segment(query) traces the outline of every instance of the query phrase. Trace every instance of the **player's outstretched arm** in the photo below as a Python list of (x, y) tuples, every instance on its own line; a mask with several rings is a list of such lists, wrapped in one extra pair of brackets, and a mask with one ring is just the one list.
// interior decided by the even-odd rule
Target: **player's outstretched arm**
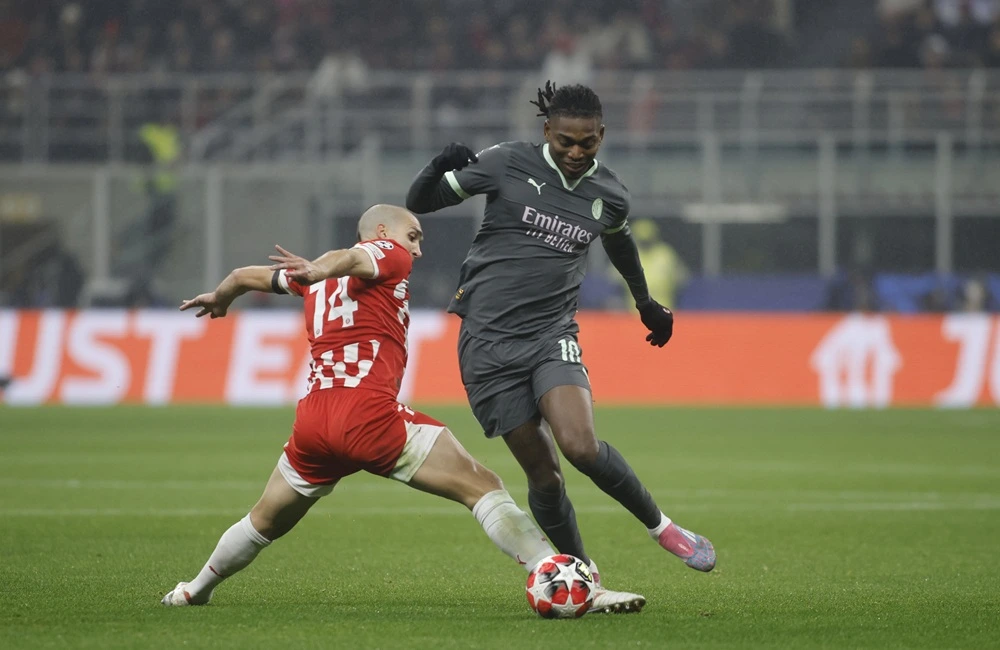
[(288, 277), (302, 284), (311, 284), (325, 279), (349, 276), (371, 279), (376, 277), (376, 270), (370, 256), (359, 248), (331, 250), (311, 261), (288, 251), (277, 244), (275, 247), (279, 254), (269, 256), (270, 261), (276, 262), (269, 268), (273, 271), (285, 270)]
[(406, 208), (416, 214), (423, 214), (461, 203), (466, 197), (459, 195), (446, 182), (442, 182), (443, 177), (447, 172), (460, 170), (471, 164), (479, 162), (476, 153), (462, 143), (451, 143), (445, 147), (443, 151), (426, 165), (412, 182), (406, 197)]
[(669, 341), (673, 332), (673, 313), (650, 297), (647, 284), (635, 242), (627, 223), (615, 232), (602, 234), (601, 240), (607, 254), (612, 263), (625, 280), (634, 299), (643, 323), (650, 331), (646, 339), (653, 346), (662, 347)]
[(638, 307), (650, 299), (648, 288), (636, 245), (627, 222), (619, 229), (611, 233), (606, 232), (601, 235), (601, 242), (611, 262), (625, 280)]
[(212, 318), (224, 317), (233, 301), (241, 295), (251, 290), (273, 292), (271, 281), (273, 273), (267, 266), (249, 266), (233, 270), (219, 285), (214, 291), (200, 295), (192, 299), (183, 301), (180, 307), (181, 312), (198, 307), (197, 318), (208, 315)]

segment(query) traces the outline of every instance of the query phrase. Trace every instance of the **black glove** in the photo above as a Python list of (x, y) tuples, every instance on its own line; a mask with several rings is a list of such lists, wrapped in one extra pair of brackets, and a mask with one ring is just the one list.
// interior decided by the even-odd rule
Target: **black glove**
[(469, 164), (478, 162), (478, 158), (475, 152), (465, 145), (461, 143), (453, 142), (445, 147), (439, 155), (432, 160), (433, 169), (442, 174), (448, 171), (454, 171), (461, 170)]
[(650, 331), (646, 338), (652, 346), (662, 347), (672, 338), (674, 319), (672, 312), (655, 301), (651, 299), (641, 306), (637, 306), (642, 322)]

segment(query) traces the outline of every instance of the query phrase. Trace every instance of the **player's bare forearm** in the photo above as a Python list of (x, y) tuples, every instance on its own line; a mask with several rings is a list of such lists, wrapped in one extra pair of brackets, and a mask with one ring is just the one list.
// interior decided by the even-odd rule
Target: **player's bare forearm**
[(627, 225), (615, 233), (602, 234), (601, 238), (602, 244), (611, 262), (625, 280), (638, 308), (650, 301), (648, 286), (640, 260), (637, 247)]
[(197, 317), (209, 315), (213, 318), (225, 317), (229, 307), (236, 298), (245, 293), (252, 290), (272, 292), (271, 281), (272, 271), (266, 266), (249, 266), (233, 270), (218, 286), (214, 291), (200, 295), (192, 299), (183, 301), (180, 307), (182, 311), (198, 307)]
[(418, 214), (423, 214), (461, 203), (462, 199), (442, 180), (444, 173), (438, 170), (432, 162), (425, 166), (413, 181), (407, 193), (406, 202), (407, 209)]
[(272, 271), (266, 266), (248, 266), (235, 269), (225, 278), (216, 290), (216, 294), (229, 296), (233, 299), (249, 291), (273, 292), (271, 281)]

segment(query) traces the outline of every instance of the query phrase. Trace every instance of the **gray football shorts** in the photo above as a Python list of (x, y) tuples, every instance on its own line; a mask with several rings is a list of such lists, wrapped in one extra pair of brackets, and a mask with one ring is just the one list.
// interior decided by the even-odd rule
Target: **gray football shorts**
[(546, 392), (558, 386), (573, 385), (584, 387), (589, 391), (591, 387), (576, 335), (570, 332), (527, 339), (490, 341), (472, 336), (462, 326), (458, 346), (460, 371), (472, 411), (489, 438), (504, 435), (539, 415), (538, 401)]

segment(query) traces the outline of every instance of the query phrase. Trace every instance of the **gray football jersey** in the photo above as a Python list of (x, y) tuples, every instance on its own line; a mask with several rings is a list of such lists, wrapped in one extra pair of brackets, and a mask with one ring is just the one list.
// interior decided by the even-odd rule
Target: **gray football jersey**
[(579, 287), (586, 271), (588, 247), (602, 234), (623, 229), (629, 212), (630, 193), (613, 171), (596, 161), (585, 175), (576, 181), (567, 181), (549, 154), (548, 146), (522, 142), (507, 142), (490, 147), (479, 154), (479, 162), (456, 172), (447, 172), (442, 180), (462, 199), (478, 194), (487, 194), (485, 217), (461, 269), (459, 284), (448, 310), (461, 316), (470, 335), (490, 340), (535, 336), (543, 332), (578, 331), (574, 318), (577, 308)]

